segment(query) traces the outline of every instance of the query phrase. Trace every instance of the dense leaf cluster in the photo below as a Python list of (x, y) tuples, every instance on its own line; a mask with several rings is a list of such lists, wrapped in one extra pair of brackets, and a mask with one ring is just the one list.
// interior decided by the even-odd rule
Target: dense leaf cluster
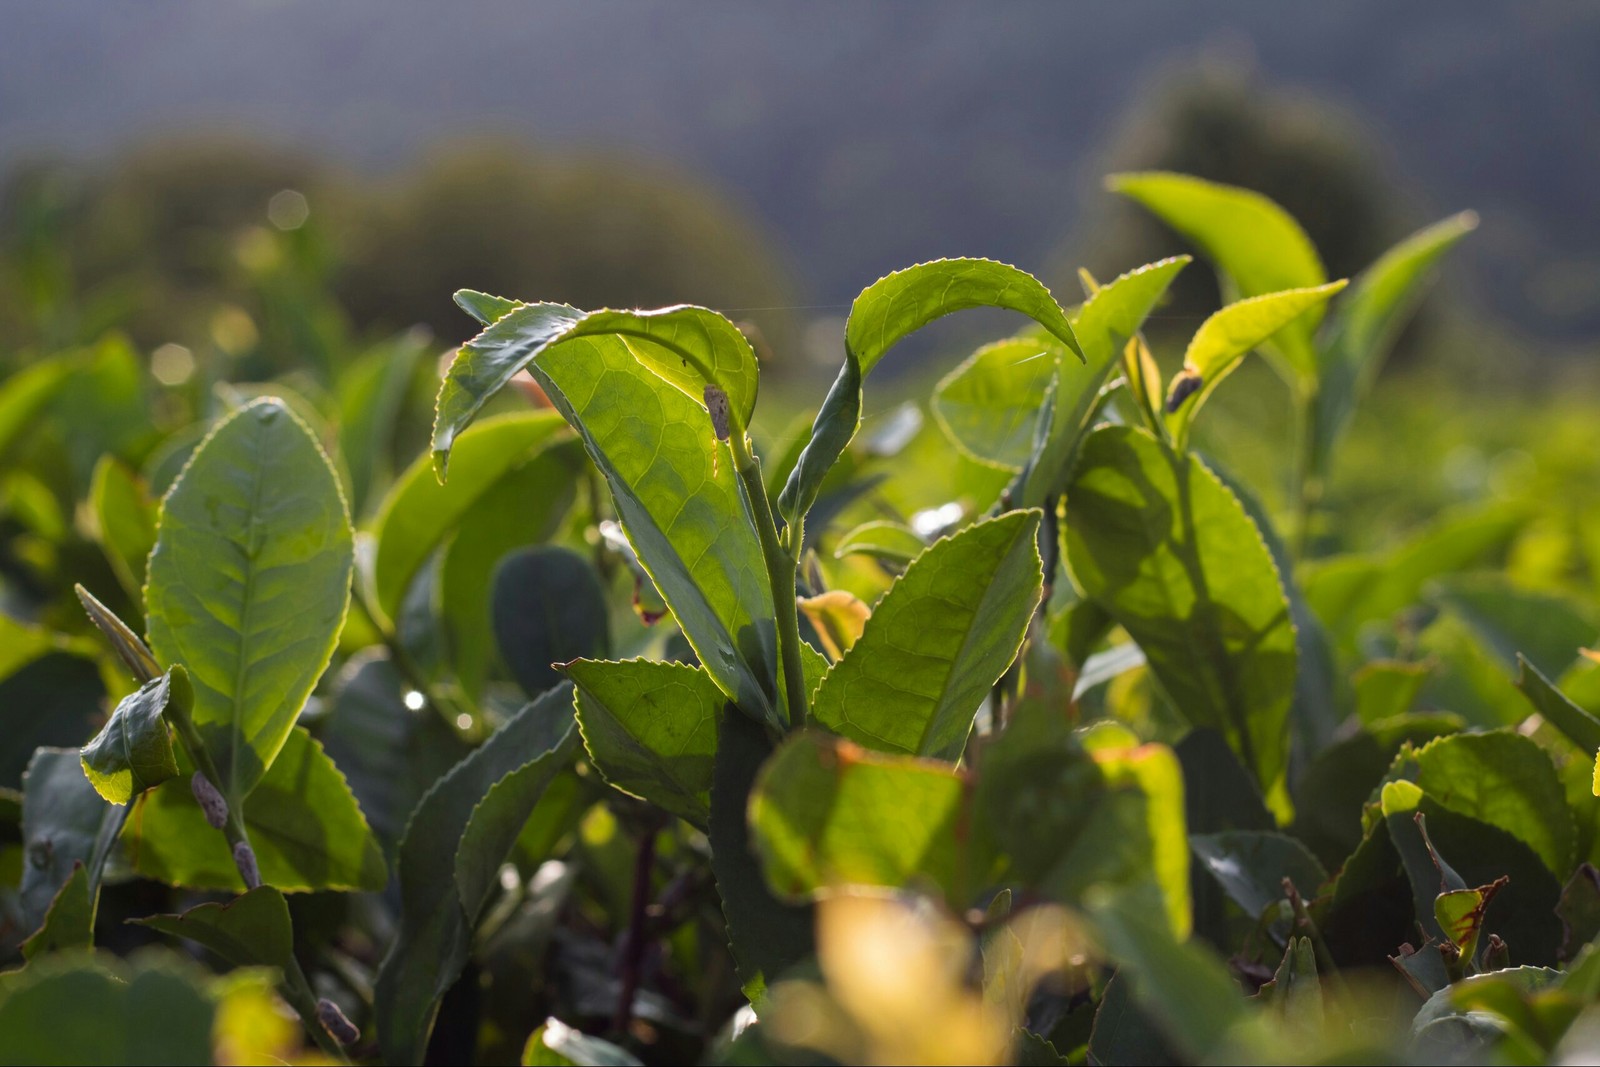
[[(1296, 222), (1257, 194), (1162, 173), (1114, 179), (1215, 264), (1229, 303), (1201, 324), (1168, 381), (1141, 330), (1188, 256), (1129, 270), (1066, 307), (1025, 271), (984, 259), (937, 260), (888, 275), (861, 292), (847, 321), (840, 374), (810, 423), (758, 450), (756, 350), (732, 322), (705, 307), (615, 312), (458, 293), (483, 330), (443, 365), (431, 451), (391, 479), (384, 426), (349, 417), (418, 376), (417, 354), (398, 343), (320, 393), (227, 387), (194, 431), (102, 442), (87, 470), (53, 469), (36, 455), (7, 469), (15, 523), (5, 596), (35, 618), (0, 616), (6, 855), (0, 1061), (336, 1059), (555, 1063), (872, 1061), (1025, 1062), (1503, 1058), (1528, 1063), (1589, 1053), (1600, 992), (1596, 676), (1581, 653), (1600, 632), (1588, 608), (1482, 570), (1530, 521), (1498, 510), (1450, 518), (1389, 555), (1309, 559), (1330, 471), (1351, 416), (1440, 256), (1473, 225), (1460, 216), (1410, 238), (1352, 281), (1330, 281)], [(1253, 351), (1279, 369), (1300, 422), (1288, 504), (1278, 516), (1194, 442), (1201, 407)], [(925, 425), (916, 406), (867, 431), (866, 378), (900, 340), (945, 315), (984, 306), (1031, 319), (939, 380)], [(114, 342), (32, 366), (0, 389), (0, 457), (50, 418), (100, 441), (93, 403), (117, 411), (134, 355)]]

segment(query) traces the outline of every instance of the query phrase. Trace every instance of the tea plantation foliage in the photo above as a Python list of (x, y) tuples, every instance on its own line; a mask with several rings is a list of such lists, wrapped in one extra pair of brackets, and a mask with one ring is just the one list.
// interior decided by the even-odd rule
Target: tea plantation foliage
[[(1163, 371), (1141, 328), (1190, 257), (1163, 258), (1059, 299), (1023, 270), (980, 258), (920, 263), (870, 284), (851, 307), (837, 379), (811, 420), (757, 429), (761, 367), (737, 325), (706, 307), (591, 311), (464, 290), (455, 299), (482, 330), (437, 369), (411, 337), (275, 382), (205, 381), (199, 422), (172, 428), (172, 396), (147, 391), (143, 359), (118, 339), (32, 361), (0, 386), (0, 1062), (738, 1062), (1550, 1061), (1600, 1048), (1600, 803), (1592, 790), (1600, 733), (1596, 613), (1584, 601), (1514, 579), (1501, 564), (1532, 552), (1587, 559), (1600, 528), (1565, 501), (1455, 511), (1383, 554), (1313, 556), (1345, 431), (1440, 260), (1475, 224), (1461, 215), (1414, 234), (1349, 281), (1329, 278), (1298, 224), (1263, 196), (1170, 173), (1111, 180), (1200, 251), (1228, 297)], [(1297, 418), (1288, 492), (1263, 499), (1195, 445), (1212, 397), (1253, 352), (1272, 363)], [(898, 342), (938, 318), (985, 306), (1028, 320), (950, 370), (925, 404), (886, 410), (868, 380)], [(395, 427), (419, 379), (438, 383), (431, 449), (397, 472)]]

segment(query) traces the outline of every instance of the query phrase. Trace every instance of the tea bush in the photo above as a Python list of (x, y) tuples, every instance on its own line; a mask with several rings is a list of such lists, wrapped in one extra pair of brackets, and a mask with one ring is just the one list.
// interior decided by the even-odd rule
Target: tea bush
[[(1313, 555), (1337, 520), (1326, 492), (1352, 418), (1438, 262), (1475, 222), (1457, 215), (1406, 239), (1350, 281), (1331, 279), (1296, 221), (1257, 193), (1150, 172), (1111, 180), (1201, 251), (1227, 294), (1167, 374), (1141, 328), (1190, 257), (1173, 256), (1084, 288), (1068, 307), (1021, 269), (978, 258), (921, 263), (873, 282), (851, 307), (838, 377), (808, 426), (756, 435), (761, 369), (749, 339), (706, 307), (589, 311), (462, 290), (455, 300), (482, 328), (442, 369), (430, 451), (394, 474), (400, 413), (428, 362), (406, 337), (289, 380), (147, 396), (140, 357), (116, 338), (31, 363), (0, 388), (3, 527), (0, 669), (1, 903), (0, 1062), (841, 1062), (1550, 1061), (1593, 1054), (1600, 987), (1600, 838), (1593, 758), (1600, 749), (1600, 675), (1592, 659), (1595, 510), (1560, 496), (1453, 511), (1383, 552)], [(1277, 369), (1297, 425), (1281, 509), (1203, 452), (1194, 427), (1252, 351)], [(1020, 313), (1026, 326), (971, 353), (919, 404), (865, 414), (868, 379), (899, 341), (945, 315), (982, 306)]]

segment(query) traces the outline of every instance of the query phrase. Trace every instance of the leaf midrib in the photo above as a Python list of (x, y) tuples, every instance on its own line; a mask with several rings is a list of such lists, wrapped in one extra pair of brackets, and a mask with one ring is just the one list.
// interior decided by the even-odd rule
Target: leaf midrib
[[(246, 642), (251, 630), (250, 623), (257, 575), (255, 535), (257, 528), (264, 463), (252, 464), (252, 482), (246, 534), (246, 568), (236, 644), (235, 682), (231, 699), (232, 704), (228, 791), (230, 802), (236, 805), (242, 803), (243, 797), (239, 795), (239, 756), (243, 734), (242, 724), (243, 694), (247, 685), (253, 664), (246, 657)], [(260, 424), (256, 423), (256, 438), (260, 441)]]

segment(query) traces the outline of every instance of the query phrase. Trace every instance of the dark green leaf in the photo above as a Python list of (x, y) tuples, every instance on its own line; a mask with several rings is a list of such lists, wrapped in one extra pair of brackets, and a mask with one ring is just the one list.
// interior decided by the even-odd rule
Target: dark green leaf
[(392, 474), (391, 455), (396, 427), (421, 361), (430, 349), (429, 340), (424, 331), (412, 331), (382, 342), (362, 355), (340, 374), (336, 389), (339, 406), (339, 451), (348, 469), (353, 509), (358, 516), (369, 513), (375, 495)]
[[(17, 787), (34, 751), (41, 747), (78, 746), (91, 736), (103, 712), (105, 689), (101, 672), (92, 660), (66, 651), (47, 651), (0, 681), (0, 787)], [(0, 622), (0, 640), (16, 630)], [(30, 643), (27, 630), (23, 630), (23, 641)]]
[(1559, 956), (1564, 961), (1572, 961), (1583, 947), (1600, 936), (1600, 873), (1592, 864), (1585, 862), (1580, 865), (1564, 886), (1555, 912), (1563, 924), (1563, 936)]
[(89, 876), (83, 862), (74, 863), (69, 879), (60, 887), (47, 910), (42, 924), (22, 945), (23, 954), (29, 960), (46, 953), (76, 949), (86, 949), (91, 947), (97, 899), (97, 889), (91, 889)]
[(1215, 834), (1190, 834), (1188, 843), (1201, 864), (1223, 888), (1230, 898), (1252, 918), (1258, 917), (1270, 905), (1285, 898), (1283, 880), (1288, 878), (1305, 898), (1314, 897), (1327, 876), (1321, 864), (1298, 840), (1278, 833), (1255, 831), (1229, 831)]
[[(783, 902), (773, 895), (757, 857), (757, 841), (747, 814), (752, 810), (758, 771), (772, 753), (772, 745), (762, 728), (746, 717), (724, 712), (719, 719), (708, 831), (712, 853), (711, 861), (738, 975), (747, 997), (759, 1005), (768, 987), (793, 966), (814, 954), (814, 908)], [(804, 735), (788, 744), (796, 746), (808, 743)]]
[(148, 682), (120, 702), (102, 731), (80, 752), (84, 771), (98, 792), (111, 804), (128, 804), (133, 797), (179, 774), (166, 717), (169, 702), (177, 715), (188, 715), (194, 697), (185, 671), (178, 665), (163, 675)]
[[(583, 336), (552, 345), (552, 323), (566, 314), (533, 304), (503, 317), (462, 350), (469, 364), (538, 357), (526, 366), (567, 421), (580, 433), (592, 459), (605, 477), (630, 543), (707, 671), (744, 712), (775, 727), (782, 724), (773, 689), (777, 659), (772, 595), (760, 546), (736, 477), (729, 447), (718, 441), (704, 407), (641, 363), (629, 341), (619, 335)], [(449, 437), (448, 421), (442, 414), (439, 431)]]
[(1287, 725), (1295, 678), (1295, 634), (1281, 581), (1258, 531), (1238, 501), (1196, 457), (1173, 451), (1143, 430), (1109, 426), (1088, 436), (1068, 488), (1064, 532), (1068, 563), (1077, 585), (1112, 616), (1144, 650), (1152, 672), (1188, 722), (1221, 730), (1260, 783), (1271, 807), (1282, 807), (1287, 749)]
[[(264, 881), (286, 892), (331, 889), (376, 891), (382, 889), (387, 878), (383, 855), (343, 775), (303, 727), (290, 731), (279, 756), (243, 806), (244, 822)], [(179, 757), (182, 774), (143, 795), (123, 835), (139, 873), (156, 880), (197, 889), (245, 891), (224, 836), (210, 827), (193, 796), (187, 759)]]
[(286, 901), (278, 888), (265, 884), (224, 903), (205, 903), (179, 914), (157, 915), (129, 921), (167, 934), (197, 942), (235, 967), (270, 966), (287, 972), (294, 964), (292, 922)]
[(1040, 595), (1042, 572), (1036, 542), (1040, 514), (1036, 511), (1018, 511), (975, 524), (933, 545), (914, 560), (876, 605), (859, 639), (827, 673), (814, 695), (812, 712), (817, 722), (842, 735), (879, 750), (954, 759), (964, 746), (973, 716), (988, 691), (1014, 659)]
[(1007, 265), (984, 259), (947, 259), (924, 263), (889, 274), (862, 291), (852, 305), (845, 332), (845, 361), (815, 420), (810, 437), (779, 498), (779, 510), (786, 524), (797, 529), (816, 498), (828, 473), (860, 427), (864, 381), (883, 356), (901, 339), (944, 315), (974, 307), (997, 307), (1020, 312), (1034, 319), (1080, 359), (1085, 355), (1067, 318), (1047, 289), (1029, 274)]
[(377, 607), (387, 618), (398, 619), (407, 590), (418, 571), (456, 525), (510, 473), (525, 466), (542, 449), (565, 434), (562, 421), (554, 411), (515, 412), (484, 421), (465, 433), (456, 444), (453, 476), (447, 484), (439, 484), (428, 457), (419, 458), (397, 480), (388, 493), (374, 523), (374, 536), (377, 544), (372, 581)]
[(682, 664), (639, 660), (616, 662), (577, 660), (567, 664), (564, 670), (577, 686), (577, 716), (587, 750), (598, 771), (615, 787), (647, 800), (702, 827), (707, 823), (717, 747), (717, 720), (727, 700), (702, 669)]
[(1552, 724), (1584, 752), (1585, 756), (1591, 753), (1600, 754), (1600, 720), (1566, 697), (1538, 668), (1519, 655), (1517, 686), (1543, 718)]
[(565, 437), (541, 450), (528, 463), (504, 476), (467, 513), (445, 551), (438, 575), (438, 613), (458, 681), (471, 698), (478, 698), (497, 658), (493, 633), (492, 610), (495, 569), (512, 551), (545, 542), (555, 536), (576, 495), (577, 475), (586, 460), (578, 441)]
[(561, 681), (559, 665), (582, 657), (603, 657), (609, 650), (608, 613), (605, 592), (586, 558), (560, 546), (541, 546), (518, 551), (504, 558), (494, 572), (492, 614), (494, 635), (501, 654), (516, 680), (533, 697)]
[(1600, 631), (1590, 612), (1570, 598), (1515, 588), (1500, 575), (1459, 575), (1446, 577), (1430, 585), (1428, 598), (1460, 617), (1484, 645), (1508, 669), (1523, 657), (1548, 676), (1557, 676), (1577, 659), (1579, 649), (1593, 644)]
[(1183, 1062), (1182, 1058), (1164, 1041), (1160, 1030), (1141, 1009), (1132, 992), (1133, 979), (1118, 972), (1108, 981), (1096, 1011), (1088, 1051), (1094, 1063), (1109, 1065), (1137, 1065), (1141, 1067), (1163, 1067)]
[(150, 1064), (211, 1065), (214, 1005), (186, 964), (165, 956), (144, 956), (131, 963), (100, 955), (73, 954), (33, 963), (0, 987), (0, 1065)]
[(142, 596), (148, 556), (156, 541), (156, 507), (145, 484), (133, 470), (111, 455), (101, 457), (93, 472), (88, 503), (95, 520), (97, 539), (125, 591), (132, 597)]
[(1433, 669), (1431, 663), (1411, 663), (1394, 660), (1376, 660), (1365, 663), (1352, 679), (1356, 692), (1356, 718), (1367, 727), (1411, 712), (1417, 702), (1418, 695)]
[(430, 789), (412, 816), (401, 846), (397, 867), (402, 904), (400, 929), (380, 970), (375, 991), (375, 1011), (384, 1059), (395, 1064), (420, 1063), (441, 997), (454, 983), (470, 955), (473, 932), (484, 904), (485, 872), (495, 873), (554, 774), (564, 766), (577, 741), (570, 710), (571, 690), (561, 685), (526, 707)]
[(213, 784), (236, 806), (258, 785), (285, 743), (301, 709), (330, 659), (348, 608), (354, 553), (349, 517), (335, 473), (309, 429), (278, 399), (263, 399), (232, 413), (205, 439), (164, 501), (146, 589), (150, 649), (159, 663), (184, 665), (194, 688), (193, 721), (223, 780)]
[(25, 853), (20, 888), (20, 904), (25, 932), (40, 927), (58, 894), (79, 867), (83, 868), (91, 916), (103, 869), (128, 810), (105, 803), (84, 775), (77, 750), (41, 748), (35, 754), (24, 777), (22, 831)]

